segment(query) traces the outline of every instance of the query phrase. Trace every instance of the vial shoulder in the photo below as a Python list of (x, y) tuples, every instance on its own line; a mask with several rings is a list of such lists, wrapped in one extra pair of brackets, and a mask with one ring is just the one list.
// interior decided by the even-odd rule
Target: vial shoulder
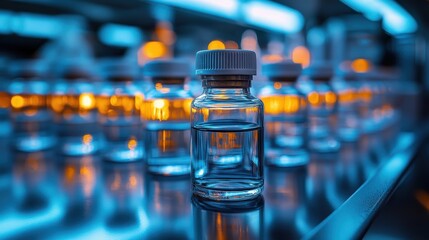
[(192, 108), (245, 108), (258, 107), (263, 108), (263, 102), (258, 98), (252, 95), (241, 96), (237, 97), (221, 98), (214, 98), (209, 96), (205, 94), (202, 94), (194, 99), (192, 103)]
[(165, 90), (161, 91), (154, 89), (150, 89), (145, 95), (145, 99), (149, 100), (152, 99), (185, 99), (194, 98), (191, 92), (186, 90)]

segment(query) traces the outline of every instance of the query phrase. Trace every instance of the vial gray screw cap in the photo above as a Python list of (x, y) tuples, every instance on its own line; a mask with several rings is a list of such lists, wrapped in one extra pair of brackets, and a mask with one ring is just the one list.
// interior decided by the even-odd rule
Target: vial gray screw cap
[(255, 52), (247, 50), (205, 50), (197, 52), (196, 57), (196, 75), (256, 75), (257, 64)]

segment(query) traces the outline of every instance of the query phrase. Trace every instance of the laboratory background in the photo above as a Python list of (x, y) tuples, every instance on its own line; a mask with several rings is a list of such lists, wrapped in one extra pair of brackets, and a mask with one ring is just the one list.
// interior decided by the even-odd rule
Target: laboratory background
[(60, 0), (0, 0), (0, 239), (346, 239), (429, 239), (429, 23), (429, 0)]

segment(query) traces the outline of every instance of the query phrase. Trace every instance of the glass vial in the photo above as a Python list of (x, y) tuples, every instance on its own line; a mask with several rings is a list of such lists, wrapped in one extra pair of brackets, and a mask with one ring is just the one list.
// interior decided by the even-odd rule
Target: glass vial
[(351, 71), (343, 71), (339, 72), (337, 77), (332, 80), (332, 85), (338, 97), (338, 106), (337, 110), (338, 120), (338, 129), (337, 131), (339, 139), (344, 142), (354, 142), (358, 140), (360, 135), (359, 113), (358, 110), (358, 93), (357, 84), (356, 73)]
[(104, 136), (106, 146), (103, 155), (106, 160), (118, 162), (128, 162), (142, 159), (143, 155), (142, 123), (139, 116), (139, 112), (143, 99), (143, 94), (134, 83), (137, 73), (137, 67), (135, 68), (129, 63), (119, 60), (104, 63), (104, 72), (107, 82), (105, 82), (97, 94), (96, 103), (99, 114), (99, 120), (101, 124)]
[(13, 137), (12, 144), (15, 149), (21, 151), (30, 152), (44, 150), (51, 148), (55, 145), (56, 140), (52, 126), (52, 116), (47, 106), (47, 98), (49, 91), (49, 85), (44, 77), (45, 70), (42, 62), (34, 60), (17, 62), (13, 70), (14, 79), (9, 86), (8, 91), (10, 96), (11, 116), (13, 131)]
[(305, 69), (305, 75), (310, 81), (310, 86), (306, 89), (306, 93), (309, 105), (308, 115), (309, 127), (309, 132), (308, 149), (313, 152), (337, 152), (340, 148), (340, 143), (337, 136), (337, 96), (330, 83), (332, 76), (332, 68), (326, 63), (317, 62)]
[(10, 96), (8, 92), (8, 87), (10, 83), (5, 67), (7, 66), (0, 66), (0, 138), (3, 137), (8, 136), (10, 132), (10, 124), (9, 120), (10, 114)]
[(203, 93), (193, 101), (191, 118), (192, 132), (192, 173), (193, 193), (201, 197), (214, 200), (229, 201), (251, 199), (260, 195), (263, 189), (263, 159), (264, 155), (263, 134), (263, 102), (250, 94), (251, 79), (256, 73), (256, 56), (254, 52), (242, 50), (212, 50), (198, 52), (196, 56), (196, 72), (202, 80)]
[(269, 78), (270, 83), (261, 89), (258, 96), (264, 102), (265, 120), (265, 163), (269, 165), (282, 167), (303, 165), (308, 162), (308, 153), (306, 149), (307, 137), (307, 101), (305, 95), (298, 90), (296, 86), (296, 82), (302, 71), (301, 65), (288, 61), (272, 63), (263, 65), (263, 74)]
[(102, 139), (101, 130), (97, 122), (96, 100), (95, 97), (94, 70), (90, 68), (95, 66), (81, 63), (71, 62), (66, 62), (62, 68), (61, 79), (55, 84), (54, 89), (50, 95), (49, 100), (49, 105), (51, 109), (55, 114), (55, 123), (57, 130), (57, 134), (60, 141), (58, 149), (61, 154), (72, 156), (79, 156), (98, 152), (102, 147)]
[(190, 71), (190, 66), (185, 62), (177, 60), (156, 60), (146, 64), (143, 69), (143, 74), (151, 79), (153, 87), (146, 95), (141, 108), (141, 118), (143, 119), (145, 140), (145, 149), (147, 169), (151, 173), (163, 175), (182, 175), (189, 174), (190, 170), (190, 125), (189, 121), (191, 108), (190, 108), (193, 97), (191, 93), (185, 88), (185, 83)]

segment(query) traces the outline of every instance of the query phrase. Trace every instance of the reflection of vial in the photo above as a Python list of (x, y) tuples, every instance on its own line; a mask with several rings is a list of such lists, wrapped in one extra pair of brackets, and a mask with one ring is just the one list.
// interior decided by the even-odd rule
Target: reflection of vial
[(271, 63), (263, 66), (264, 75), (268, 77), (271, 83), (261, 89), (258, 96), (264, 102), (265, 120), (265, 150), (266, 162), (268, 165), (281, 166), (294, 166), (308, 163), (308, 154), (305, 147), (307, 134), (307, 101), (305, 95), (298, 91), (295, 85), (296, 81), (301, 73), (302, 69), (302, 65), (284, 61), (286, 62)]
[(196, 58), (196, 73), (201, 77), (204, 90), (202, 95), (193, 100), (191, 117), (192, 131), (192, 169), (193, 193), (202, 197), (217, 200), (239, 200), (255, 198), (262, 192), (263, 186), (263, 103), (250, 93), (251, 79), (256, 73), (256, 57), (254, 52), (245, 50), (214, 50), (198, 52)]
[(221, 202), (210, 200), (200, 200), (197, 196), (192, 198), (194, 217), (195, 239), (250, 239), (263, 239), (264, 200), (262, 196), (249, 200), (229, 202)]
[(304, 90), (307, 95), (309, 106), (308, 116), (309, 126), (309, 136), (308, 147), (310, 151), (317, 152), (332, 152), (340, 150), (340, 144), (337, 138), (337, 131), (336, 133), (337, 121), (336, 109), (337, 107), (337, 96), (330, 84), (330, 82), (332, 75), (332, 70), (329, 65), (322, 63), (315, 63), (305, 70), (305, 74), (311, 81), (309, 88), (305, 89)]
[(358, 96), (356, 74), (350, 71), (345, 72), (341, 72), (339, 77), (336, 78), (332, 81), (332, 85), (338, 97), (338, 101), (337, 116), (338, 126), (337, 133), (340, 140), (347, 142), (353, 142), (358, 140), (360, 133), (359, 117), (358, 106)]
[(192, 213), (190, 205), (190, 197), (189, 193), (190, 189), (190, 178), (181, 176), (179, 177), (168, 177), (152, 175), (148, 174), (145, 179), (145, 209), (148, 219), (150, 219), (148, 231), (146, 231), (145, 239), (193, 239), (192, 233), (188, 230), (192, 228)]
[(134, 161), (142, 158), (143, 153), (142, 126), (138, 112), (143, 99), (143, 95), (133, 82), (136, 74), (133, 74), (134, 69), (127, 63), (118, 61), (106, 64), (105, 74), (108, 82), (104, 84), (97, 96), (96, 100), (96, 104), (99, 112), (99, 116), (106, 142), (106, 147), (104, 153), (104, 158), (108, 160), (121, 162), (128, 161)]
[(362, 131), (365, 133), (374, 133), (380, 131), (382, 127), (382, 112), (381, 112), (383, 100), (383, 90), (378, 79), (377, 74), (374, 70), (370, 72), (358, 74), (358, 105), (360, 120), (362, 123)]
[(143, 69), (144, 75), (151, 78), (153, 85), (153, 89), (148, 92), (141, 108), (141, 116), (144, 122), (145, 148), (146, 160), (149, 172), (164, 175), (181, 175), (188, 174), (190, 170), (190, 158), (189, 154), (190, 134), (190, 127), (189, 120), (192, 97), (191, 93), (185, 89), (185, 80), (189, 74), (190, 68), (186, 62), (175, 60), (156, 60), (146, 64)]
[(63, 80), (58, 81), (55, 85), (54, 89), (49, 98), (49, 106), (55, 114), (55, 120), (57, 129), (57, 133), (60, 139), (59, 150), (62, 154), (73, 156), (91, 154), (101, 149), (101, 136), (97, 121), (96, 105), (94, 92), (95, 90), (94, 83), (92, 82), (94, 75), (87, 65), (71, 63), (63, 67)]
[(298, 218), (298, 212), (302, 210), (306, 201), (305, 196), (306, 188), (305, 190), (306, 166), (300, 166), (302, 167), (290, 168), (285, 168), (269, 167), (265, 168), (267, 180), (265, 184), (265, 189), (264, 194), (266, 205), (264, 211), (265, 227), (267, 239), (275, 239), (279, 236), (286, 236), (290, 239), (298, 239), (302, 238), (302, 234), (299, 230), (296, 223)]
[(100, 212), (101, 207), (100, 194), (100, 159), (91, 155), (79, 157), (67, 157), (61, 160), (59, 164), (59, 171), (61, 175), (61, 188), (65, 203), (65, 213), (61, 222), (66, 226), (74, 226), (85, 227), (85, 223), (93, 221)]
[(123, 164), (113, 163), (105, 163), (103, 166), (103, 171), (106, 195), (106, 202), (108, 203), (104, 209), (108, 211), (108, 215), (106, 223), (107, 227), (111, 229), (124, 228), (130, 228), (139, 226), (140, 222), (139, 215), (139, 210), (141, 207), (141, 203), (143, 196), (143, 180), (141, 168), (143, 168), (141, 160), (140, 162), (127, 163)]
[(43, 65), (38, 61), (24, 61), (17, 63), (14, 74), (15, 78), (9, 86), (10, 104), (12, 109), (13, 139), (13, 145), (17, 150), (29, 152), (48, 149), (55, 145), (55, 139), (52, 127), (52, 117), (47, 107), (47, 96), (49, 92), (49, 86), (45, 78), (43, 80)]
[(55, 176), (55, 167), (54, 162), (55, 158), (53, 152), (49, 151), (48, 152), (44, 151), (45, 152), (20, 153), (16, 153), (14, 157), (13, 170), (13, 183), (14, 201), (17, 205), (17, 209), (24, 212), (40, 211), (42, 209), (48, 208), (50, 203), (52, 203), (52, 196), (55, 191), (55, 185), (52, 183), (56, 182)]

